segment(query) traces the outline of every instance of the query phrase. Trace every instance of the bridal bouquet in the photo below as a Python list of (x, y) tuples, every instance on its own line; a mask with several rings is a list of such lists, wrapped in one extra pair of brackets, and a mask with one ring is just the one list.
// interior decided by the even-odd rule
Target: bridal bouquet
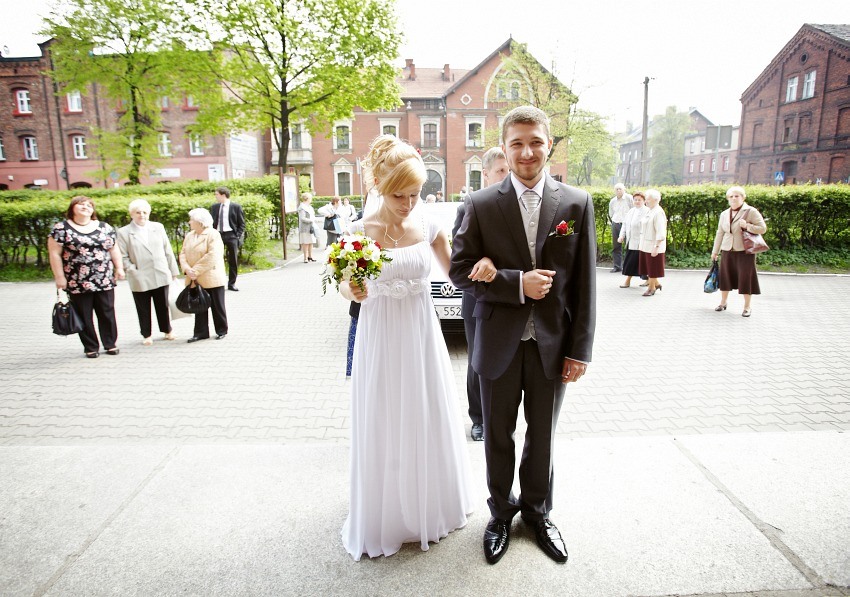
[(326, 294), (328, 283), (335, 282), (338, 291), (340, 283), (354, 281), (363, 290), (365, 280), (377, 278), (381, 271), (384, 263), (392, 260), (382, 248), (378, 242), (367, 236), (360, 234), (351, 234), (340, 237), (339, 241), (330, 245), (326, 267), (322, 277), (323, 294)]

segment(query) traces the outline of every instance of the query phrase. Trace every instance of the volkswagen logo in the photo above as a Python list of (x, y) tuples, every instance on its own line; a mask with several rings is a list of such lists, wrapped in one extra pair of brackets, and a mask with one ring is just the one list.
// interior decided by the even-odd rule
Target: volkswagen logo
[(444, 283), (440, 289), (440, 294), (444, 297), (450, 297), (454, 296), (456, 290), (454, 286), (449, 283)]

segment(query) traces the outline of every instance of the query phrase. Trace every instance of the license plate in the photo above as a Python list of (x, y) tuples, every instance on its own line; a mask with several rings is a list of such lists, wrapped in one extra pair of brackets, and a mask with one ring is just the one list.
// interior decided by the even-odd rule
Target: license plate
[(441, 305), (435, 307), (439, 318), (442, 319), (462, 319), (460, 306)]

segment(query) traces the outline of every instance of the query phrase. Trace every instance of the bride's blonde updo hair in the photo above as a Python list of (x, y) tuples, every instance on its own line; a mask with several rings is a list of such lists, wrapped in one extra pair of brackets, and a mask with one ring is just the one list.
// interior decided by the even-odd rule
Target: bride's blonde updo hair
[(416, 186), (422, 186), (426, 180), (426, 170), (421, 157), (414, 147), (392, 135), (380, 135), (372, 142), (369, 152), (362, 165), (364, 170), (363, 180), (377, 190), (380, 195), (385, 196), (399, 190), (407, 189)]

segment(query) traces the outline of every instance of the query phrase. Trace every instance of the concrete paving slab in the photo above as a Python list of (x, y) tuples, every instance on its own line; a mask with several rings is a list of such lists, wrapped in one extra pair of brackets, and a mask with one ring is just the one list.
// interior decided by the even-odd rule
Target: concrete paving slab
[(102, 528), (174, 448), (134, 446), (111, 447), (0, 447), (0, 595), (31, 595), (67, 562), (72, 562), (76, 554), (95, 538)]
[[(338, 535), (347, 512), (347, 447), (336, 445), (183, 445), (48, 590), (47, 595), (313, 595), (430, 595), (505, 594), (591, 596), (698, 594), (766, 590), (800, 590), (813, 587), (704, 476), (668, 438), (636, 438), (559, 440), (556, 444), (558, 483), (553, 519), (565, 535), (572, 559), (564, 566), (553, 563), (538, 548), (529, 529), (516, 518), (509, 552), (496, 567), (483, 560), (481, 538), (488, 516), (484, 499), (484, 464), (481, 444), (469, 444), (480, 505), (468, 524), (425, 552), (410, 544), (393, 557), (354, 562), (343, 549)], [(50, 461), (41, 464), (48, 476)], [(52, 491), (47, 483), (40, 491)]]
[(719, 478), (732, 494), (744, 503), (763, 521), (777, 530), (782, 541), (829, 584), (850, 587), (850, 437), (847, 433), (813, 432), (808, 433), (757, 435), (736, 435), (705, 437), (690, 437), (680, 440), (711, 472)]

